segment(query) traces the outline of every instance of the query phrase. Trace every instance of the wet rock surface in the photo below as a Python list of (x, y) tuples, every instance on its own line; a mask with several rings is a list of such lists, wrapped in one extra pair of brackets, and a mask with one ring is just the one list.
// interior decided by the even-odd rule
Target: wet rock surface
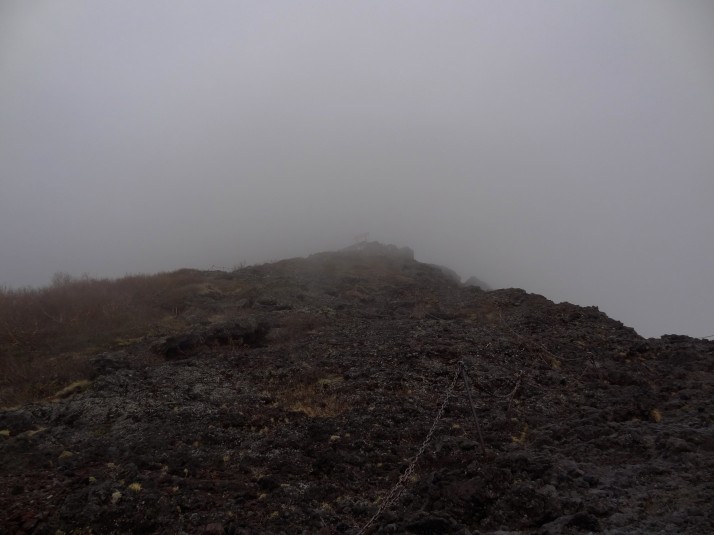
[[(0, 410), (0, 533), (360, 533), (448, 534), (712, 533), (714, 528), (713, 342), (673, 335), (647, 340), (594, 308), (584, 308), (511, 289), (485, 292), (475, 286), (462, 286), (437, 267), (419, 263), (403, 251), (370, 245), (339, 253), (325, 253), (206, 277), (229, 276), (245, 281), (244, 292), (196, 297), (185, 310), (202, 318), (184, 338), (147, 340), (120, 351), (97, 355), (92, 385), (67, 398)], [(406, 471), (403, 488), (386, 507), (385, 498)], [(148, 365), (139, 356), (159, 351), (165, 360)], [(469, 401), (459, 362), (467, 369), (474, 410)], [(476, 416), (486, 450), (483, 454), (473, 412)]]

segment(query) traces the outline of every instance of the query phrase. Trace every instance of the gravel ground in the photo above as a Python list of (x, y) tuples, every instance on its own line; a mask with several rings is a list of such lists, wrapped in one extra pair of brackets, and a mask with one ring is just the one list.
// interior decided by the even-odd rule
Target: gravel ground
[[(648, 340), (594, 308), (558, 303), (515, 289), (488, 291), (459, 285), (447, 271), (414, 261), (410, 251), (372, 244), (362, 248), (246, 268), (232, 273), (206, 272), (206, 280), (228, 276), (243, 281), (240, 293), (207, 292), (187, 298), (186, 317), (195, 317), (195, 327), (181, 336), (151, 340), (95, 357), (92, 382), (57, 400), (0, 410), (0, 533), (352, 533), (481, 534), (714, 533), (713, 342), (674, 335)], [(161, 354), (160, 362), (144, 358), (149, 352)]]

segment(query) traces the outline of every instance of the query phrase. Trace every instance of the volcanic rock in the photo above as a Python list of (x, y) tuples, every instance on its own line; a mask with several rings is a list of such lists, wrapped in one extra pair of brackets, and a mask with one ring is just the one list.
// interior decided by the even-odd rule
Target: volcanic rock
[(205, 272), (206, 284), (229, 277), (240, 290), (186, 296), (179, 313), (201, 319), (183, 334), (145, 339), (96, 356), (92, 383), (61, 398), (0, 410), (0, 533), (66, 533), (442, 533), (447, 534), (714, 533), (714, 405), (714, 342), (673, 335), (648, 340), (595, 308), (559, 303), (514, 288), (490, 291), (457, 283), (447, 271), (415, 261), (411, 250), (363, 242), (345, 250), (244, 268), (231, 273)]

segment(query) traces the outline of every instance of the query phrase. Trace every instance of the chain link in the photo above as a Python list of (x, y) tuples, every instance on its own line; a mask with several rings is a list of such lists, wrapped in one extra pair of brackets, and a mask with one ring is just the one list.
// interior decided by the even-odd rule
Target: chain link
[(414, 473), (415, 468), (418, 461), (425, 451), (427, 446), (431, 440), (436, 428), (444, 413), (446, 407), (455, 387), (462, 369), (459, 364), (452, 380), (445, 393), (444, 398), (439, 408), (431, 426), (422, 444), (396, 483), (384, 497), (378, 509), (365, 525), (361, 528), (357, 535), (363, 535), (379, 516), (401, 496), (405, 489), (407, 483)]

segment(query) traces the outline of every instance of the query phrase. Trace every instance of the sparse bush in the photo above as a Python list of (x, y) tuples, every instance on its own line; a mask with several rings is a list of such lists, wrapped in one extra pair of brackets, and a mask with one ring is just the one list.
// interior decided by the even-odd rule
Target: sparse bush
[(334, 417), (348, 410), (348, 405), (339, 392), (339, 387), (343, 381), (342, 376), (328, 376), (315, 378), (307, 376), (305, 382), (301, 382), (291, 388), (281, 392), (279, 397), (283, 405), (289, 410), (295, 412), (301, 412), (312, 418), (327, 418)]
[(204, 274), (194, 270), (180, 270), (174, 272), (151, 275), (133, 275), (114, 280), (90, 278), (86, 276), (75, 278), (65, 273), (55, 273), (51, 285), (43, 288), (0, 289), (0, 406), (27, 401), (51, 395), (67, 384), (86, 377), (89, 368), (86, 357), (92, 353), (119, 345), (125, 345), (127, 340), (139, 340), (148, 333), (158, 329), (162, 334), (171, 327), (180, 328), (182, 323), (175, 321), (186, 306), (188, 295), (182, 289), (204, 281)]

